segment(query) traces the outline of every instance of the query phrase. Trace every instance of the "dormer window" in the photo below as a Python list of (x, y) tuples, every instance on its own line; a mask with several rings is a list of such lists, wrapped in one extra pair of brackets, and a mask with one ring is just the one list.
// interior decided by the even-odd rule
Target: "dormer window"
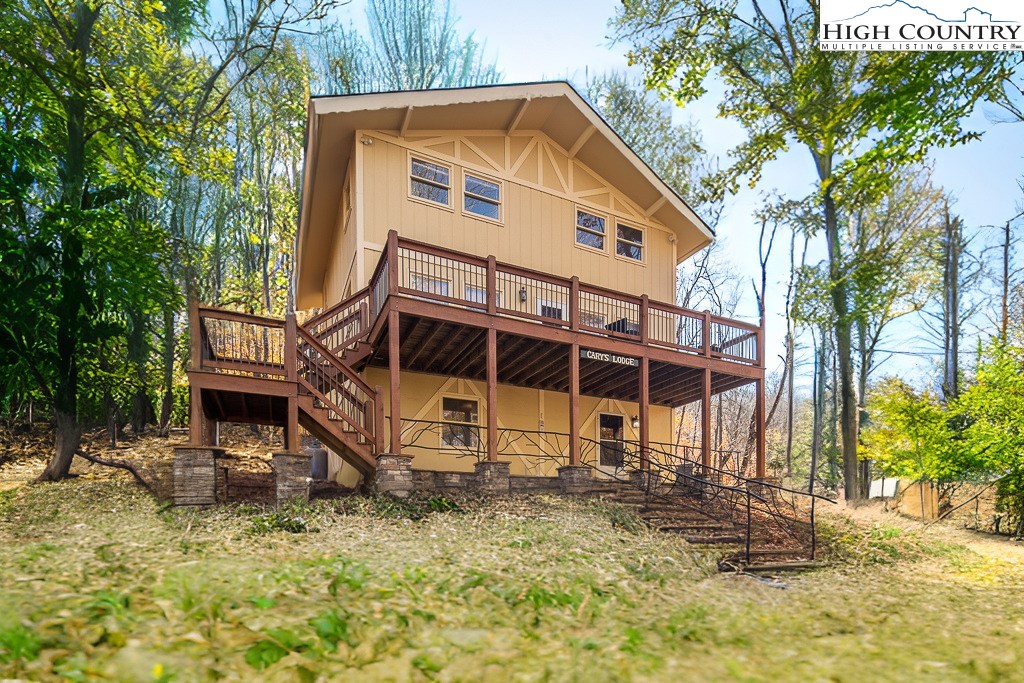
[(473, 214), (490, 220), (501, 221), (501, 185), (497, 182), (489, 180), (477, 175), (466, 172), (464, 178), (464, 211), (469, 214)]
[(643, 240), (644, 234), (642, 230), (621, 224), (616, 225), (616, 255), (638, 261), (643, 261)]
[(451, 169), (447, 166), (415, 157), (411, 157), (411, 178), (410, 193), (414, 197), (444, 206), (450, 206), (451, 184)]
[(576, 243), (583, 246), (603, 251), (605, 247), (605, 219), (601, 217), (583, 210), (577, 209), (576, 216)]

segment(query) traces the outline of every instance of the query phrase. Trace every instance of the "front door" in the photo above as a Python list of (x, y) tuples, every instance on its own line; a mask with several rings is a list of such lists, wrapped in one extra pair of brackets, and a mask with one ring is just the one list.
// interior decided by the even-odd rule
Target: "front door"
[(611, 471), (621, 469), (624, 465), (624, 415), (600, 413), (599, 418), (599, 441), (600, 445), (599, 464), (601, 469)]

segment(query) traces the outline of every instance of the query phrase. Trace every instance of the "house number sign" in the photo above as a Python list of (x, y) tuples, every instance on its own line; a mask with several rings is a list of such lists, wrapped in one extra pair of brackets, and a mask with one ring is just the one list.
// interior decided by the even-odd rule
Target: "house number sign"
[(640, 364), (639, 359), (591, 350), (585, 349), (580, 349), (580, 359), (593, 360), (634, 367), (639, 367)]

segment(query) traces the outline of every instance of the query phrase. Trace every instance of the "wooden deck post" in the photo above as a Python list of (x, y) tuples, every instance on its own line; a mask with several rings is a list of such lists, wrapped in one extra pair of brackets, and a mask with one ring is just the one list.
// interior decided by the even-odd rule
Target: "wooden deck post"
[[(388, 273), (388, 295), (397, 295), (401, 281), (401, 276), (400, 269), (401, 267), (398, 250), (398, 235), (397, 231), (392, 229), (388, 233), (385, 251), (387, 257)], [(378, 307), (382, 302), (377, 303)]]
[[(570, 329), (575, 332), (579, 330), (579, 307), (580, 297), (579, 286), (580, 282), (578, 276), (573, 276), (570, 281), (569, 315)], [(578, 352), (576, 355), (578, 365)]]
[(190, 353), (190, 370), (200, 370), (202, 358), (201, 351), (201, 347), (202, 325), (200, 317), (198, 302), (194, 298), (190, 300), (189, 309)]
[(385, 452), (385, 426), (383, 396), (383, 391), (381, 385), (374, 385), (374, 404), (373, 427), (375, 455), (379, 455)]
[(647, 294), (643, 294), (641, 298), (639, 327), (641, 343), (645, 345), (649, 344), (649, 298)]
[[(401, 455), (401, 412), (400, 389), (400, 345), (399, 312), (392, 308), (388, 314), (388, 359), (390, 403), (391, 420), (390, 425), (390, 454)], [(392, 267), (391, 277), (393, 283), (397, 275)], [(395, 232), (389, 233), (389, 248), (393, 241), (392, 236)]]
[(705, 368), (702, 372), (702, 378), (701, 387), (702, 391), (701, 414), (702, 425), (701, 432), (701, 461), (703, 466), (708, 467), (711, 463), (711, 369)]
[(491, 328), (487, 330), (486, 352), (487, 414), (487, 461), (497, 461), (498, 428), (497, 423), (498, 408), (497, 385), (497, 355), (496, 338), (497, 334), (495, 329)]
[[(291, 382), (297, 382), (297, 328), (295, 314), (292, 312), (285, 315), (284, 345), (282, 357), (285, 368), (285, 378)], [(284, 430), (284, 447), (286, 452), (293, 453), (300, 453), (300, 444), (298, 418), (298, 405), (296, 396), (288, 396), (287, 401), (287, 409), (286, 422)]]
[(190, 389), (189, 439), (192, 446), (205, 446), (206, 434), (204, 430), (204, 420), (201, 396), (201, 389), (193, 385)]
[(650, 382), (649, 377), (649, 359), (645, 356), (640, 358), (639, 401), (639, 415), (640, 469), (645, 472), (650, 469), (650, 458), (649, 397)]
[(580, 372), (579, 368), (580, 352), (580, 347), (578, 343), (570, 344), (569, 375), (570, 384), (568, 397), (569, 403), (569, 466), (579, 466), (581, 461), (580, 442), (579, 396), (580, 390)]
[(497, 303), (496, 260), (492, 254), (487, 260), (486, 285), (486, 299), (487, 313), (495, 316)]
[(298, 426), (298, 405), (296, 397), (292, 396), (287, 398), (287, 410), (286, 425), (284, 431), (284, 441), (285, 451), (289, 453), (299, 453), (301, 449)]
[(764, 371), (765, 367), (765, 315), (762, 307), (759, 330), (757, 332), (757, 343), (758, 365), (761, 370), (761, 377), (756, 384), (756, 398), (755, 411), (756, 431), (755, 478), (763, 479), (766, 475), (766, 404)]

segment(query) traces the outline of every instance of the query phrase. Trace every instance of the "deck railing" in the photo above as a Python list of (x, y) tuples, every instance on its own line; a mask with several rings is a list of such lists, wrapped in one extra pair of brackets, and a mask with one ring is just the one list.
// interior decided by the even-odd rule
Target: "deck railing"
[(369, 333), (369, 291), (365, 290), (342, 304), (324, 312), (309, 321), (306, 327), (298, 327), (293, 315), (282, 320), (203, 306), (192, 306), (191, 369), (198, 371), (261, 379), (297, 381), (300, 393), (312, 396), (316, 406), (325, 410), (328, 418), (342, 431), (352, 433), (359, 442), (370, 445), (379, 453), (383, 451), (383, 404), (380, 387), (371, 387), (353, 370), (338, 360), (337, 354)]
[(698, 355), (752, 365), (760, 365), (760, 326), (690, 310), (667, 303), (652, 301), (646, 296), (635, 296), (580, 282), (578, 278), (564, 278), (439, 247), (400, 237), (391, 230), (385, 249), (371, 278), (369, 289), (369, 310), (378, 317), (388, 296), (397, 294), (590, 333), (640, 342)]
[(195, 306), (192, 313), (192, 319), (198, 326), (198, 334), (192, 334), (192, 367), (204, 371), (241, 376), (282, 379), (286, 376), (285, 351), (285, 321), (210, 307)]
[(371, 325), (370, 308), (370, 288), (366, 288), (336, 305), (323, 311), (303, 324), (304, 329), (330, 352), (337, 356), (365, 337), (369, 333)]

